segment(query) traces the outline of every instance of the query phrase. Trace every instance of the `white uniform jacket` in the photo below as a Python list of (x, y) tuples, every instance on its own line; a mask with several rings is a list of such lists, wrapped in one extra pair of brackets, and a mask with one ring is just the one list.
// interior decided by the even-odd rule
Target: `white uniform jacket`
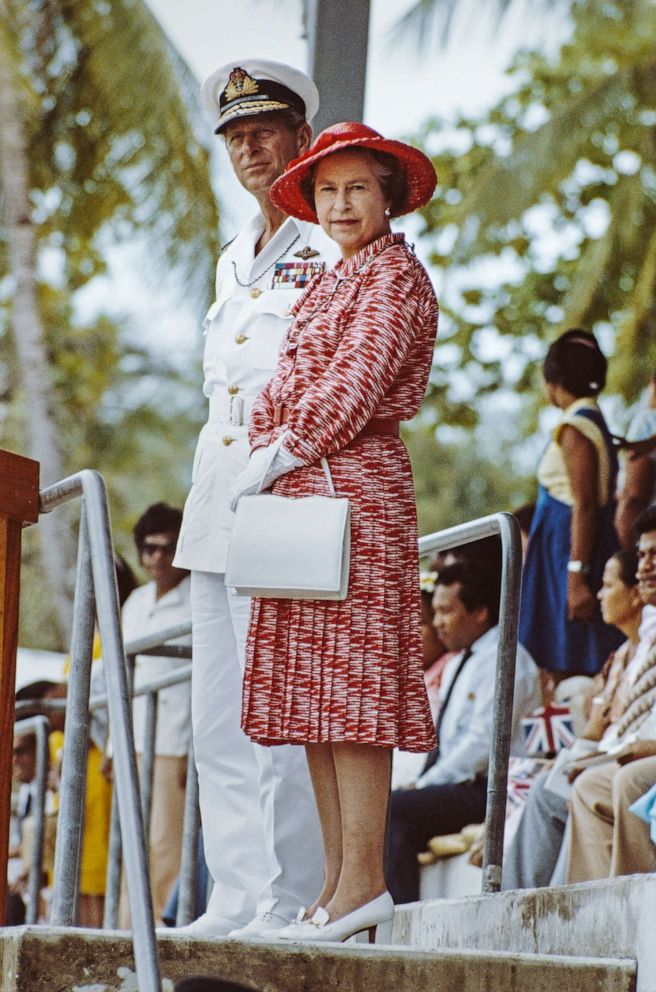
[[(428, 786), (464, 782), (487, 773), (492, 736), (496, 663), (499, 629), (496, 625), (484, 633), (471, 647), (472, 653), (457, 679), (440, 727), (440, 749), (438, 761), (417, 780), (417, 788)], [(525, 754), (521, 734), (521, 719), (540, 703), (539, 675), (537, 666), (527, 651), (518, 643), (516, 662), (511, 753), (517, 755)], [(440, 688), (440, 700), (444, 699), (462, 657), (462, 652), (449, 660), (445, 667)]]
[(255, 247), (264, 229), (264, 219), (259, 213), (221, 254), (217, 267), (216, 298), (205, 319), (204, 381), (203, 392), (209, 399), (209, 417), (199, 436), (192, 471), (191, 489), (186, 502), (174, 565), (190, 569), (220, 573), (225, 571), (228, 543), (234, 515), (228, 506), (232, 480), (245, 468), (249, 455), (247, 428), (253, 402), (276, 369), (279, 348), (291, 318), (291, 308), (319, 266), (331, 268), (339, 258), (338, 246), (317, 226), (288, 217), (265, 248), (255, 257)]

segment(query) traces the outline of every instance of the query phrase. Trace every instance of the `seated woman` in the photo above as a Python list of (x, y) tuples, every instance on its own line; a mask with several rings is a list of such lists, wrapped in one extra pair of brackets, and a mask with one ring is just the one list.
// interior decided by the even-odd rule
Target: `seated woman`
[(295, 497), (327, 492), (321, 459), (327, 457), (337, 495), (348, 497), (351, 509), (350, 589), (344, 601), (254, 599), (246, 655), (242, 727), (259, 744), (305, 743), (321, 822), (325, 852), (325, 883), (313, 906), (300, 913), (299, 923), (277, 933), (282, 939), (340, 941), (362, 930), (390, 932), (394, 905), (384, 883), (383, 853), (393, 747), (426, 753), (436, 744), (422, 671), (419, 580), (415, 499), (409, 458), (399, 435), (399, 422), (416, 416), (430, 373), (437, 322), (437, 305), (429, 277), (402, 234), (390, 232), (390, 218), (410, 212), (429, 200), (437, 180), (432, 164), (421, 152), (400, 142), (387, 140), (365, 125), (348, 122), (324, 130), (306, 154), (293, 162), (272, 187), (271, 199), (289, 215), (319, 224), (339, 245), (343, 258), (332, 271), (317, 275), (294, 308), (295, 317), (280, 351), (278, 369), (253, 408), (249, 434), (254, 453), (234, 492), (234, 497), (273, 485), (275, 494)]
[[(597, 686), (583, 740), (600, 741), (622, 716), (626, 707), (629, 678), (627, 668), (635, 656), (639, 643), (639, 634), (643, 605), (637, 586), (637, 550), (619, 551), (605, 565), (602, 586), (598, 594), (604, 621), (617, 627), (627, 638), (608, 660), (604, 668), (603, 686)], [(541, 773), (530, 790), (518, 829), (504, 857), (502, 887), (506, 889), (527, 888), (549, 885), (558, 860), (568, 815), (568, 802), (563, 796), (544, 788), (551, 769)]]

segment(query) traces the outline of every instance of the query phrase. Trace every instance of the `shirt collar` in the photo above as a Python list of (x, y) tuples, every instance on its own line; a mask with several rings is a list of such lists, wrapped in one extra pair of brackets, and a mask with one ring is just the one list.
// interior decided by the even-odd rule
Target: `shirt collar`
[(489, 629), (476, 640), (470, 647), (472, 654), (486, 651), (497, 641), (499, 632), (498, 625), (496, 625)]

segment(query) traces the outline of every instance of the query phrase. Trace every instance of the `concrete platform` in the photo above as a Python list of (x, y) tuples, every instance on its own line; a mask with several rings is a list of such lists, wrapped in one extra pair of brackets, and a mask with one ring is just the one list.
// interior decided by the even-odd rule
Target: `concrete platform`
[[(535, 955), (486, 951), (416, 951), (405, 948), (359, 945), (289, 946), (204, 939), (192, 941), (164, 937), (159, 940), (163, 992), (171, 992), (174, 981), (199, 973), (245, 982), (259, 992), (455, 992), (563, 992), (566, 988), (582, 992), (635, 992), (635, 963), (625, 960)], [(0, 930), (2, 953), (2, 992), (138, 992), (130, 939), (118, 933), (32, 927)]]
[(448, 947), (458, 951), (474, 946), (480, 950), (493, 950), (545, 955), (584, 955), (594, 957), (630, 958), (637, 961), (637, 992), (656, 992), (656, 875), (637, 875), (564, 887), (505, 892), (491, 896), (471, 896), (456, 900), (433, 900), (396, 910), (393, 935), (394, 943), (424, 950)]

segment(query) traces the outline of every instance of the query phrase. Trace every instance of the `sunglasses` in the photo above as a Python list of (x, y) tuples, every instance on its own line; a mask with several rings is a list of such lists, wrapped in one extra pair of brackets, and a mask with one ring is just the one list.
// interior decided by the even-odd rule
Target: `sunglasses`
[(167, 542), (161, 543), (145, 540), (141, 546), (141, 554), (151, 556), (159, 552), (166, 556), (173, 556), (176, 549), (176, 542)]

